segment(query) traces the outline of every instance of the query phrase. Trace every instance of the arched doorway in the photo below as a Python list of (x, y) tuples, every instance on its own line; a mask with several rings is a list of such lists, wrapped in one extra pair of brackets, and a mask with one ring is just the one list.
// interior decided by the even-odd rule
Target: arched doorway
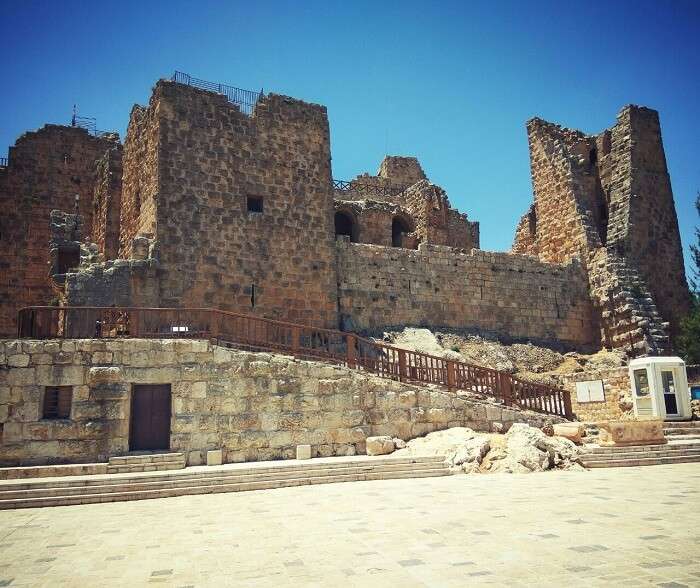
[(392, 247), (403, 247), (403, 238), (404, 234), (409, 233), (411, 230), (407, 222), (402, 218), (397, 216), (393, 218), (392, 223)]
[(335, 236), (341, 235), (349, 237), (351, 242), (356, 242), (356, 233), (355, 220), (352, 215), (344, 211), (337, 211), (335, 214)]

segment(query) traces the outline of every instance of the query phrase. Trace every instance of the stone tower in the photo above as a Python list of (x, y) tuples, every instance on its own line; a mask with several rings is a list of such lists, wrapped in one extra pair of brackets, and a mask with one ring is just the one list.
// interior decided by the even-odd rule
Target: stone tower
[(575, 256), (580, 257), (588, 271), (591, 295), (599, 309), (602, 340), (607, 346), (648, 353), (662, 353), (670, 349), (670, 339), (676, 333), (680, 319), (689, 311), (690, 298), (684, 270), (681, 243), (672, 191), (663, 148), (658, 113), (651, 109), (631, 105), (622, 109), (613, 128), (592, 136), (535, 118), (527, 123), (535, 203), (517, 226), (513, 252), (534, 254), (544, 261), (561, 263)]

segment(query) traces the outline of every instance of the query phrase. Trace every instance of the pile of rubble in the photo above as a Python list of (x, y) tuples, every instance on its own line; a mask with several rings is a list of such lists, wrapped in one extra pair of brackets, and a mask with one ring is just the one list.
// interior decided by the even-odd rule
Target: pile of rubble
[(407, 442), (386, 436), (368, 437), (366, 446), (368, 455), (383, 455), (391, 453), (400, 457), (444, 455), (446, 462), (454, 473), (493, 473), (497, 472), (516, 473), (526, 473), (557, 469), (584, 469), (580, 461), (581, 451), (572, 438), (580, 443), (581, 427), (578, 423), (555, 425), (549, 430), (544, 431), (526, 424), (514, 423), (506, 434), (478, 433), (466, 427), (457, 427), (435, 432)]
[(531, 343), (506, 343), (480, 335), (466, 333), (455, 330), (431, 330), (423, 328), (405, 328), (400, 331), (387, 331), (377, 339), (400, 348), (420, 352), (508, 372), (520, 378), (552, 385), (560, 385), (562, 376), (585, 371), (610, 369), (626, 365), (626, 360), (623, 354), (604, 350), (589, 354), (552, 348)]

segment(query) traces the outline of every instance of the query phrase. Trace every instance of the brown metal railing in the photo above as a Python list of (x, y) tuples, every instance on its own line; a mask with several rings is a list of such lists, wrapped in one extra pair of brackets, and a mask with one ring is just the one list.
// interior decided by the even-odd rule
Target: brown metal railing
[(496, 398), (508, 406), (516, 406), (538, 412), (572, 418), (570, 394), (566, 390), (522, 380), (504, 372), (374, 342), (351, 333), (319, 328), (208, 308), (64, 307), (28, 307), (19, 311), (18, 334), (19, 338), (197, 338), (212, 339), (217, 344), (250, 350), (279, 351), (299, 357), (341, 364), (386, 378), (411, 383), (440, 385), (452, 390), (466, 390)]

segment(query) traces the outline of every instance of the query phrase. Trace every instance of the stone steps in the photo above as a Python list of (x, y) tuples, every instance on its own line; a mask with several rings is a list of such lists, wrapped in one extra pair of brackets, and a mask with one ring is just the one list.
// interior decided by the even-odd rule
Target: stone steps
[(69, 464), (53, 465), (31, 466), (17, 466), (0, 468), (0, 480), (30, 479), (54, 477), (107, 474), (108, 463), (89, 463), (87, 464)]
[(586, 463), (625, 459), (636, 460), (647, 458), (653, 459), (667, 457), (672, 457), (693, 456), (700, 455), (700, 447), (681, 451), (671, 450), (660, 450), (645, 452), (623, 452), (607, 454), (592, 454), (586, 455), (584, 459)]
[(700, 461), (700, 441), (691, 440), (687, 442), (674, 440), (672, 443), (642, 446), (630, 446), (598, 447), (588, 448), (581, 459), (584, 466), (590, 468), (636, 466), (694, 462)]
[(584, 467), (591, 468), (618, 467), (631, 467), (685, 463), (700, 462), (700, 455), (692, 456), (665, 457), (655, 458), (644, 457), (639, 459), (612, 459), (595, 462), (583, 461)]
[(140, 475), (119, 474), (112, 476), (96, 476), (70, 480), (59, 480), (15, 483), (11, 482), (0, 483), (0, 509), (24, 508), (159, 498), (184, 495), (242, 491), (326, 483), (368, 480), (428, 477), (451, 475), (442, 457), (411, 458), (359, 459), (335, 463), (331, 460), (320, 463), (282, 464), (271, 466), (223, 466), (212, 471), (206, 467), (190, 468), (181, 473), (161, 474), (157, 472), (151, 472)]
[(157, 454), (156, 453), (138, 454), (133, 454), (125, 456), (113, 457), (109, 458), (109, 462), (107, 468), (107, 473), (113, 474), (120, 473), (125, 473), (172, 470), (183, 469), (186, 465), (186, 458), (184, 453), (169, 452)]

